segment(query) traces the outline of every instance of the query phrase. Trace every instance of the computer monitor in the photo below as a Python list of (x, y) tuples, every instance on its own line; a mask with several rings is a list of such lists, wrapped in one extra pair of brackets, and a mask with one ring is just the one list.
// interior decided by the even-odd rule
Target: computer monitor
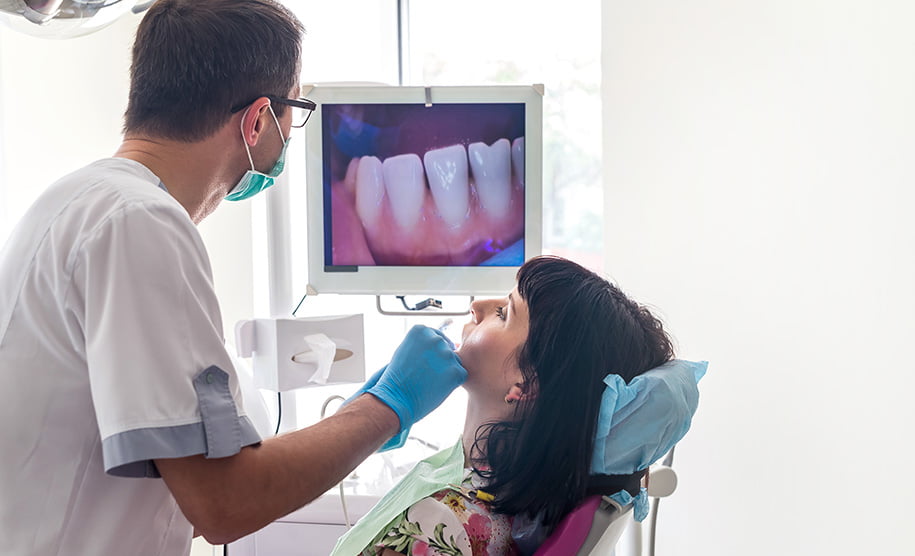
[(416, 87), (358, 86), (316, 86), (303, 88), (303, 93), (318, 105), (306, 128), (308, 277), (312, 293), (481, 295), (505, 293), (511, 289), (518, 266), (541, 251), (542, 131), (542, 86)]

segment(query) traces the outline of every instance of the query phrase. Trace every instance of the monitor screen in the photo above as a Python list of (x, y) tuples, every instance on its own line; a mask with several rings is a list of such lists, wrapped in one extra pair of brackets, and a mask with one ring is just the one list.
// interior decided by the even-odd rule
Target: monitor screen
[(541, 204), (541, 93), (534, 87), (315, 87), (305, 94), (318, 106), (307, 127), (308, 267), (310, 287), (319, 293), (432, 294), (476, 294), (503, 293), (512, 287), (515, 271), (526, 259), (540, 252)]

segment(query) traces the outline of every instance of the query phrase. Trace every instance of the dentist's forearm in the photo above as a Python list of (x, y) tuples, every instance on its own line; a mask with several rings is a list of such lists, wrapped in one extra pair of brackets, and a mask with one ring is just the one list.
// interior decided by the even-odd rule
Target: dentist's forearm
[(253, 532), (312, 501), (348, 475), (354, 468), (400, 429), (399, 418), (387, 405), (370, 395), (363, 395), (331, 416), (310, 427), (264, 441), (260, 446), (243, 448), (237, 455), (228, 458), (206, 459), (201, 455), (184, 458), (155, 460), (157, 467), (184, 514), (199, 532), (212, 544), (225, 544)]

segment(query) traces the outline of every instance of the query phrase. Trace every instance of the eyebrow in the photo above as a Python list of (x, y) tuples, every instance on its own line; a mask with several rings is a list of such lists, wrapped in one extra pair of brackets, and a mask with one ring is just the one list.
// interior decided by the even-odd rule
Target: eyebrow
[(511, 293), (509, 293), (508, 297), (510, 313), (514, 313), (515, 311), (513, 301), (513, 297)]

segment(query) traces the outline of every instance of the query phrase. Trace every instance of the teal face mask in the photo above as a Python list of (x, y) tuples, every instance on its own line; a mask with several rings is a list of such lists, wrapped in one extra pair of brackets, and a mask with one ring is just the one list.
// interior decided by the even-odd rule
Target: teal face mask
[[(274, 184), (275, 178), (281, 174), (284, 168), (286, 152), (291, 137), (286, 137), (281, 152), (277, 160), (271, 169), (266, 173), (259, 172), (255, 169), (249, 148), (246, 141), (244, 143), (251, 167), (242, 177), (233, 189), (226, 195), (225, 199), (229, 201), (240, 201), (251, 197), (270, 187)], [(282, 131), (279, 123), (271, 107), (269, 108), (282, 138)]]

